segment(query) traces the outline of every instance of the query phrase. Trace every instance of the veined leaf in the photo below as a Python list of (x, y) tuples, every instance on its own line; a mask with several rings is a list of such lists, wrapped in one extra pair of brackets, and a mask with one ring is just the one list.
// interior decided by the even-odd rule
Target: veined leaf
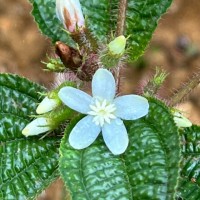
[(35, 20), (36, 21), (41, 32), (47, 36), (52, 39), (52, 42), (60, 41), (65, 42), (70, 46), (77, 48), (76, 47), (75, 43), (72, 39), (64, 29), (63, 25), (60, 22), (57, 18), (56, 13), (56, 11), (55, 0), (28, 0), (32, 3), (33, 7), (32, 15), (34, 16)]
[(110, 0), (112, 1), (104, 0), (80, 0), (83, 10), (84, 15), (86, 16), (87, 24), (94, 37), (98, 39), (99, 40), (106, 40), (112, 30), (114, 31), (116, 27), (115, 27), (117, 19), (118, 5), (118, 1), (116, 0)]
[(25, 79), (15, 75), (4, 74), (0, 74), (0, 93), (1, 97), (0, 102), (0, 199), (5, 200), (18, 200), (33, 199), (53, 181), (58, 175), (57, 166), (58, 168), (58, 159), (59, 155), (57, 150), (58, 148), (59, 140), (54, 137), (48, 137), (40, 140), (40, 137), (33, 137), (25, 138), (20, 131), (30, 122), (30, 115), (35, 114), (36, 105), (40, 102), (40, 96), (37, 92), (44, 92), (44, 88)]
[[(57, 41), (61, 41), (66, 42), (69, 46), (76, 47), (74, 42), (68, 34), (63, 30), (64, 28), (57, 18), (56, 11), (55, 0), (28, 0), (33, 4), (33, 9), (32, 13), (42, 33), (51, 38), (53, 42)], [(112, 27), (114, 23), (110, 23), (117, 20), (112, 15), (111, 17), (112, 8), (116, 7), (117, 0), (112, 1), (104, 0), (97, 0), (93, 1), (89, 0), (80, 0), (84, 14), (86, 17), (87, 23), (90, 30), (95, 37), (100, 40), (105, 39), (110, 32)]]
[(134, 121), (130, 121), (126, 123), (130, 141), (127, 151), (122, 156), (115, 156), (111, 154), (103, 142), (101, 134), (99, 137), (90, 147), (82, 150), (76, 150), (71, 147), (68, 142), (68, 136), (78, 120), (74, 120), (66, 130), (65, 135), (61, 142), (59, 167), (61, 175), (66, 185), (70, 189), (72, 199), (77, 200), (83, 199), (88, 200), (94, 199), (101, 200), (119, 199), (126, 200), (139, 200), (146, 199), (159, 200), (164, 199), (169, 200), (173, 199), (178, 175), (178, 165), (180, 156), (179, 139), (178, 132), (169, 110), (164, 104), (157, 100), (151, 99), (150, 102), (150, 110), (148, 115), (144, 118)]
[[(155, 0), (157, 1), (151, 0), (142, 1), (140, 0), (129, 0), (128, 3), (126, 21), (126, 31), (125, 35), (130, 36), (128, 40), (129, 56), (130, 60), (135, 60), (143, 54), (151, 38), (153, 33), (157, 26), (157, 22), (171, 4), (172, 0)], [(116, 30), (116, 26), (118, 11), (118, 7), (119, 1), (115, 0), (110, 1), (106, 0), (80, 0), (84, 15), (86, 19), (88, 27), (94, 37), (98, 40), (106, 40), (109, 35)], [(55, 7), (55, 0), (29, 0), (33, 6), (33, 11), (32, 13), (42, 33), (46, 35), (51, 38), (53, 42), (57, 41), (61, 41), (66, 42), (70, 46), (75, 47), (75, 44), (71, 38), (63, 29), (63, 25), (59, 21), (56, 16)]]
[(200, 141), (200, 127), (198, 126), (193, 125), (192, 127), (184, 129), (181, 131), (182, 141), (182, 153), (181, 170), (180, 174), (181, 176), (179, 181), (179, 185), (177, 191), (177, 195), (180, 199), (187, 200), (199, 200), (200, 198)]
[(139, 0), (132, 0), (128, 1), (127, 17), (126, 26), (126, 36), (130, 35), (130, 37), (128, 40), (128, 45), (130, 49), (129, 51), (129, 55), (131, 60), (136, 60), (139, 56), (143, 54), (153, 34), (153, 33), (157, 26), (157, 23), (161, 16), (165, 13), (167, 9), (171, 4), (172, 0), (147, 0), (143, 1)]

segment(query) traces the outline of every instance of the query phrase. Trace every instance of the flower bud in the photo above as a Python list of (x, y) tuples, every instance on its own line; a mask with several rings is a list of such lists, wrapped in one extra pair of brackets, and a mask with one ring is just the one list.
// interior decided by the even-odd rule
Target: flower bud
[(174, 112), (174, 118), (173, 118), (175, 123), (177, 127), (184, 128), (193, 126), (192, 125), (192, 123), (185, 117), (179, 112)]
[(42, 116), (35, 119), (27, 125), (26, 126), (22, 131), (22, 134), (26, 136), (26, 137), (34, 135), (36, 135), (50, 131), (52, 131), (59, 127), (59, 125), (68, 120), (73, 118), (76, 113), (71, 109), (69, 107), (62, 105), (64, 106), (60, 106), (48, 113), (42, 115)]
[(109, 52), (113, 55), (119, 56), (123, 55), (123, 54), (125, 50), (126, 42), (126, 38), (122, 35), (120, 36), (119, 36), (109, 43), (108, 46)]
[(85, 23), (81, 7), (79, 0), (56, 0), (56, 13), (58, 18), (63, 24), (68, 31), (72, 33), (76, 32), (76, 30), (78, 27), (79, 31), (83, 30)]
[(50, 99), (47, 95), (38, 106), (36, 110), (37, 115), (38, 114), (42, 114), (50, 111), (54, 109), (58, 106), (59, 106), (60, 102), (55, 99), (51, 98)]
[(22, 134), (27, 137), (33, 135), (38, 135), (38, 134), (46, 132), (51, 130), (50, 125), (49, 127), (48, 119), (44, 117), (39, 117), (41, 118), (37, 118), (31, 122), (22, 130)]

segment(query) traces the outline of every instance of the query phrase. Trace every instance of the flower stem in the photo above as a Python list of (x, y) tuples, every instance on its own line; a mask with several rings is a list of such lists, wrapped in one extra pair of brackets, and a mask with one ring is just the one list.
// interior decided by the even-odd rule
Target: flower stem
[(118, 20), (117, 25), (116, 36), (119, 36), (124, 34), (125, 26), (126, 18), (127, 4), (127, 0), (120, 0), (119, 5)]
[[(117, 23), (116, 36), (119, 36), (124, 34), (125, 28), (126, 18), (127, 4), (128, 0), (120, 0), (119, 5), (118, 18)], [(116, 68), (116, 74), (115, 72), (116, 76), (114, 77), (116, 77), (117, 93), (121, 92), (120, 91), (120, 73), (121, 67), (119, 63), (118, 66)]]

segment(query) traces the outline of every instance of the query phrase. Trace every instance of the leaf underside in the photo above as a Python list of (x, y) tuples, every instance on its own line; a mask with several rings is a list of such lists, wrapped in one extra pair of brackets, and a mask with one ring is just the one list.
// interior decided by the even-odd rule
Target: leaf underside
[(122, 156), (115, 156), (110, 153), (100, 136), (91, 146), (83, 150), (76, 150), (71, 147), (68, 142), (68, 137), (70, 132), (78, 120), (74, 120), (66, 130), (65, 135), (61, 142), (59, 167), (62, 179), (70, 190), (72, 199), (77, 200), (89, 200), (93, 199), (104, 200), (116, 199), (125, 200), (142, 200), (147, 199), (158, 200), (167, 199), (171, 200), (173, 198), (178, 175), (178, 164), (180, 156), (179, 141), (178, 132), (171, 115), (165, 105), (157, 100), (150, 99), (150, 111), (147, 117), (134, 121), (130, 121), (126, 123), (130, 141), (127, 151)]
[(200, 138), (200, 127), (195, 125), (194, 124), (191, 128), (187, 128), (182, 131), (181, 130), (182, 144), (182, 154), (181, 169), (179, 183), (177, 190), (177, 196), (179, 199), (188, 200), (199, 200), (200, 198), (200, 142), (199, 144)]
[(0, 166), (0, 199), (7, 200), (18, 200), (33, 199), (53, 181), (58, 175), (57, 167), (58, 165), (58, 147), (59, 141), (53, 137), (47, 137), (39, 141), (40, 137), (33, 137), (25, 138), (20, 131), (31, 121), (29, 116), (35, 114), (35, 110), (38, 103), (41, 100), (37, 92), (44, 92), (45, 89), (23, 78), (21, 78), (15, 75), (4, 74), (0, 74), (0, 92), (1, 96), (0, 103)]

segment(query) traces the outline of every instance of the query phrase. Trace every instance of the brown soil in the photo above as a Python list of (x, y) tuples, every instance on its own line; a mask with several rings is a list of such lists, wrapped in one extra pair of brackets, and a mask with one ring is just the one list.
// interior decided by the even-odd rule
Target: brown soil
[[(194, 0), (175, 0), (165, 16), (160, 20), (159, 25), (145, 54), (140, 60), (140, 66), (143, 62), (143, 70), (140, 69), (137, 61), (134, 68), (126, 70), (129, 73), (124, 73), (128, 81), (123, 82), (123, 89), (128, 93), (137, 91), (138, 85), (138, 80), (146, 74), (151, 73), (155, 68), (155, 66), (160, 66), (168, 72), (170, 73), (161, 92), (162, 97), (169, 100), (173, 93), (174, 89), (178, 89), (180, 87), (181, 83), (191, 78), (192, 73), (196, 72), (200, 65), (200, 21), (199, 23), (200, 15), (200, 1)], [(46, 59), (46, 53), (51, 47), (50, 42), (43, 36), (40, 33), (30, 14), (31, 8), (27, 0), (0, 0), (0, 72), (2, 73), (7, 72), (22, 75), (36, 82), (43, 84), (48, 87), (50, 87), (54, 77), (49, 73), (45, 73), (42, 69), (41, 61)], [(184, 111), (193, 123), (200, 124), (200, 88), (197, 88), (188, 98), (188, 100), (178, 106), (179, 108)], [(61, 199), (61, 194), (62, 188), (59, 180), (55, 185), (55, 183), (46, 191), (40, 196), (39, 200), (57, 200)]]

